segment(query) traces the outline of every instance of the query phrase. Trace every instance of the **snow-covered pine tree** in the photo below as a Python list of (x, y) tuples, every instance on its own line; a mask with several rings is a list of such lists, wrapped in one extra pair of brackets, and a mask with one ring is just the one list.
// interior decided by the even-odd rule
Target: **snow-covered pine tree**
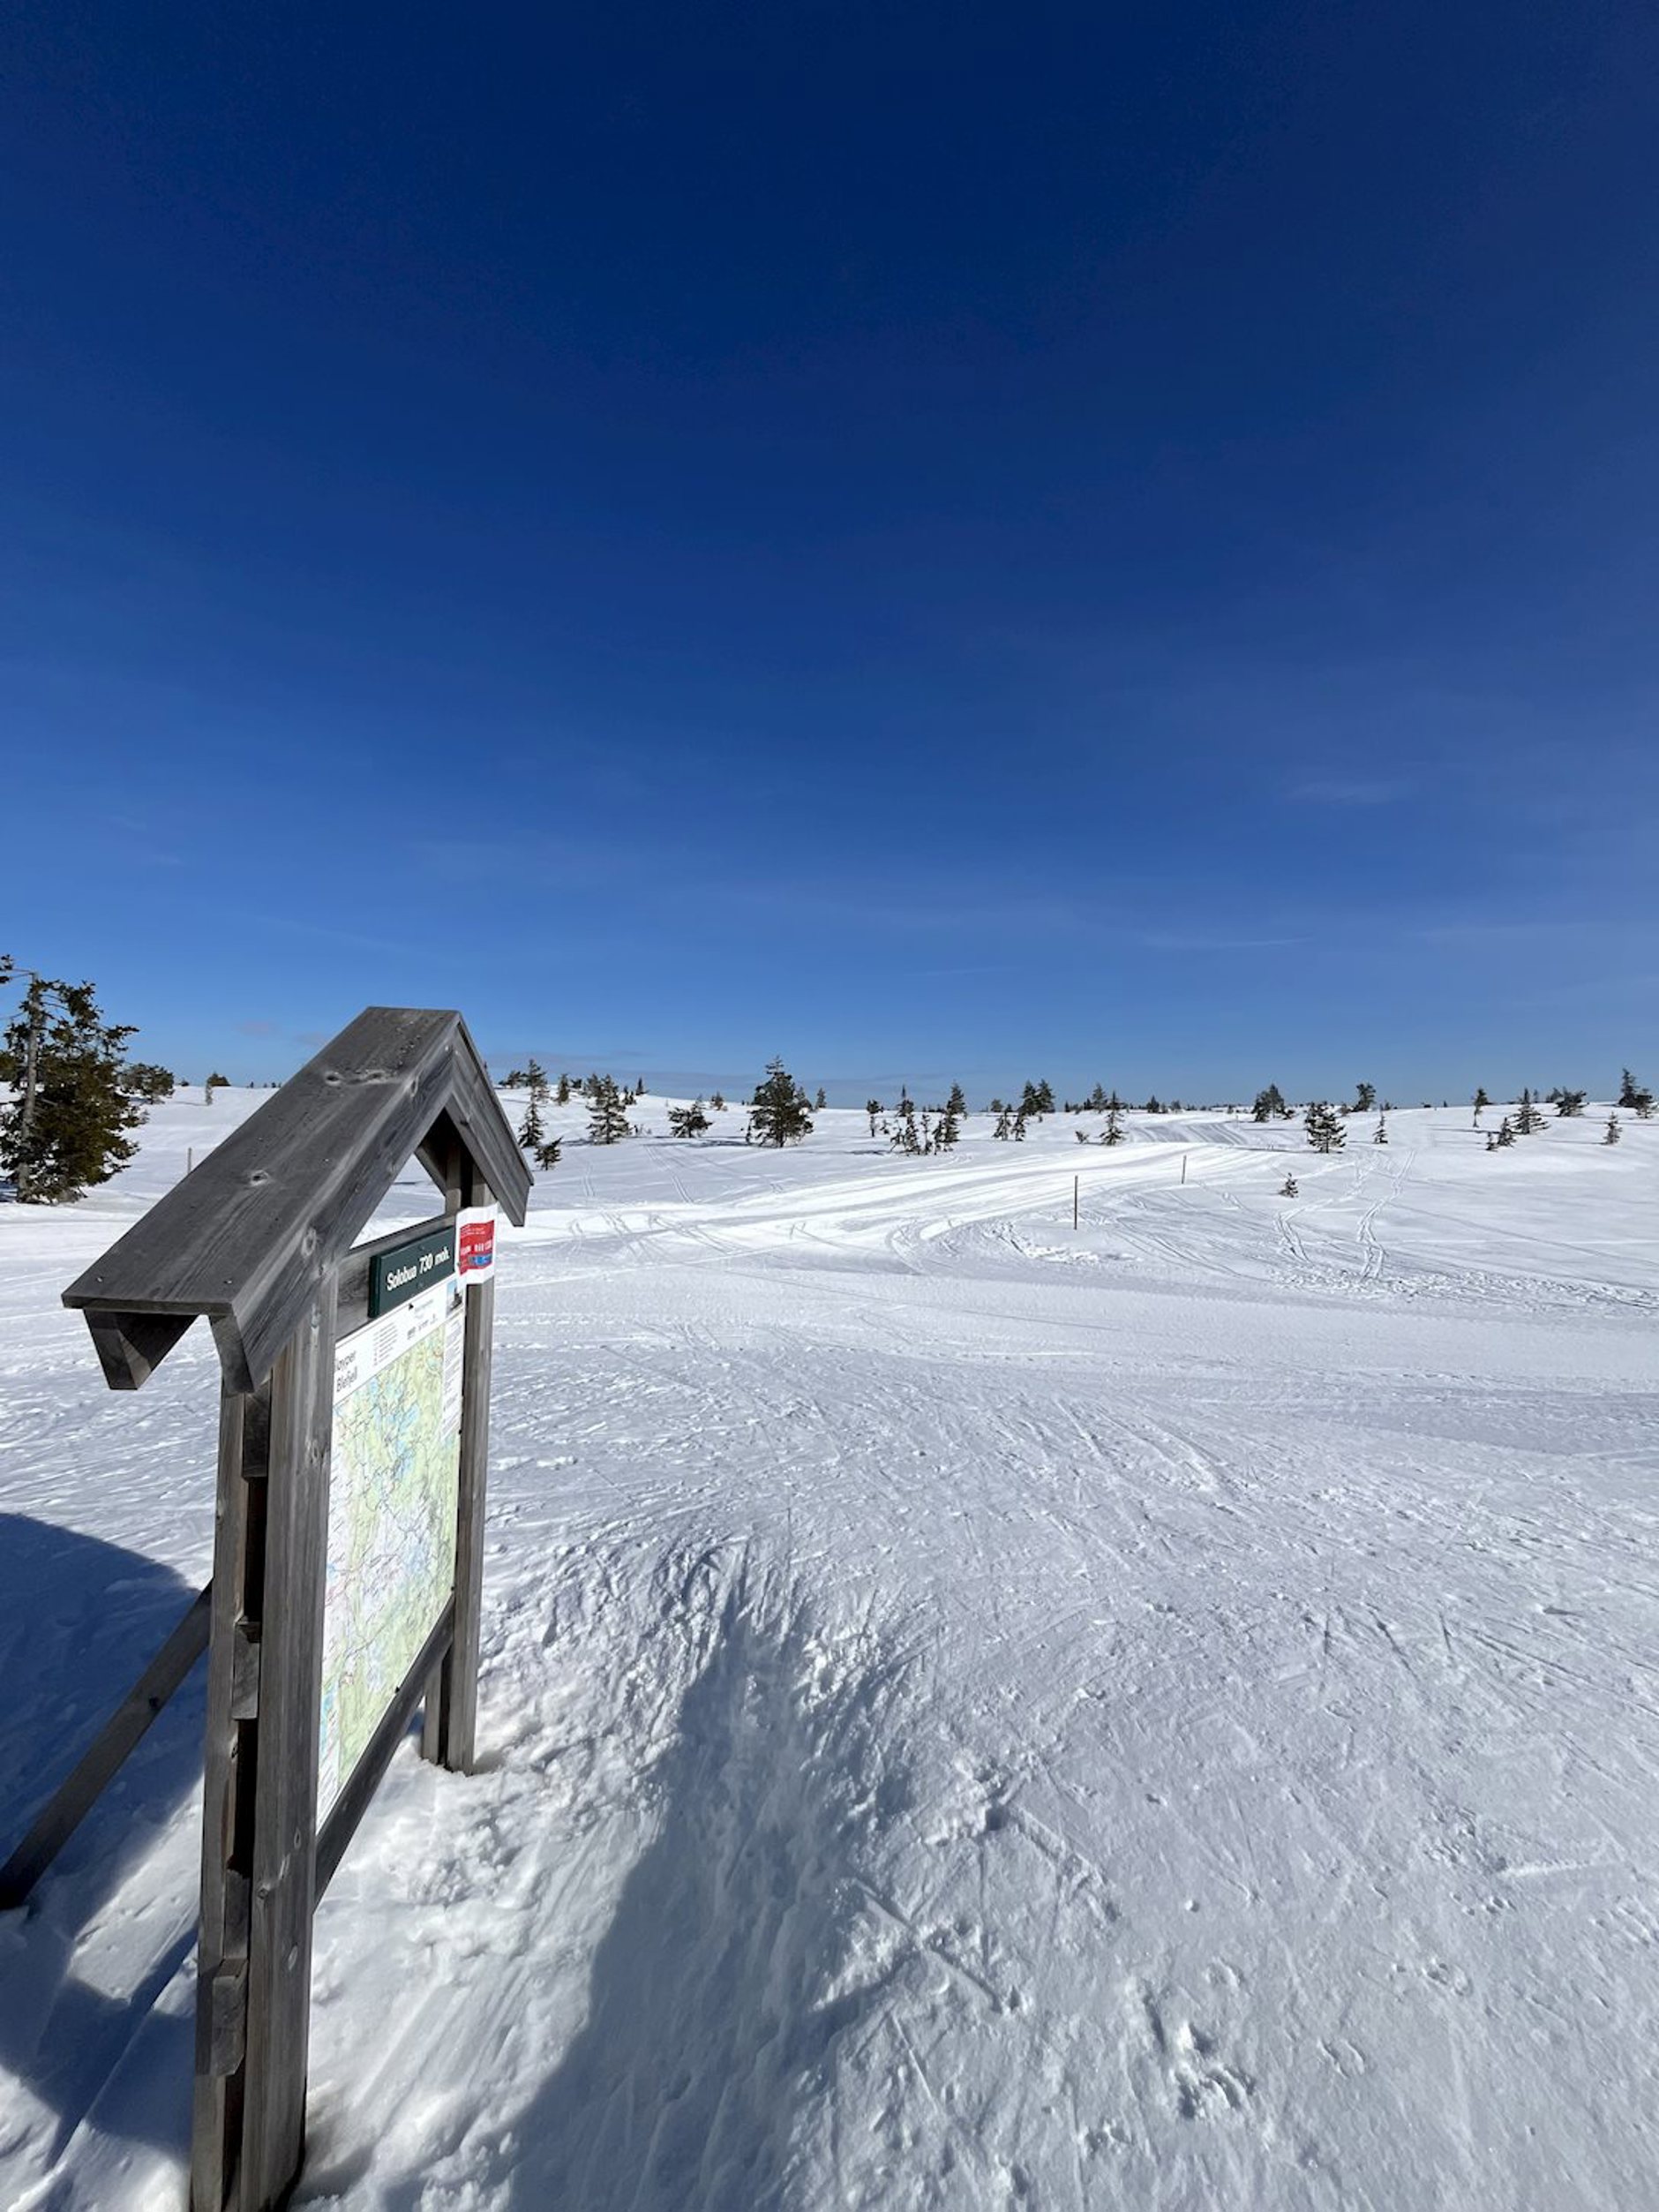
[(1534, 1102), (1530, 1088), (1523, 1088), (1513, 1119), (1512, 1136), (1532, 1134), (1543, 1126), (1543, 1116)]
[(706, 1132), (711, 1125), (700, 1095), (689, 1106), (668, 1108), (666, 1117), (671, 1134), (677, 1139), (692, 1140)]
[[(18, 1012), (0, 1039), (0, 1057), (15, 1093), (0, 1112), (0, 1168), (11, 1174), (20, 1202), (62, 1203), (109, 1179), (132, 1157), (136, 1147), (125, 1133), (146, 1118), (127, 1089), (126, 1040), (136, 1033), (131, 1026), (108, 1024), (88, 983), (73, 984), (32, 975)], [(9, 959), (0, 959), (0, 982), (16, 973)]]
[(1609, 1146), (1618, 1145), (1621, 1139), (1621, 1131), (1617, 1113), (1610, 1114), (1605, 1128), (1603, 1144)]
[(567, 1072), (561, 1072), (558, 1079), (555, 1089), (555, 1102), (558, 1105), (564, 1106), (569, 1102), (572, 1089), (571, 1080)]
[(1280, 1195), (1286, 1197), (1296, 1197), (1299, 1193), (1299, 1187), (1293, 1173), (1287, 1173), (1286, 1182), (1281, 1187)]
[(1479, 1087), (1474, 1097), (1473, 1103), (1473, 1114), (1474, 1125), (1478, 1127), (1482, 1114), (1490, 1104), (1490, 1101), (1483, 1087)]
[(963, 1087), (959, 1082), (952, 1082), (948, 1096), (946, 1110), (959, 1121), (966, 1117), (969, 1110)]
[(1558, 1118), (1581, 1117), (1588, 1094), (1583, 1090), (1571, 1090), (1560, 1088), (1553, 1095)]
[(1285, 1110), (1285, 1102), (1277, 1085), (1272, 1083), (1257, 1093), (1252, 1107), (1252, 1117), (1257, 1124), (1265, 1124), (1276, 1114), (1282, 1115)]
[(1380, 1116), (1373, 1139), (1374, 1145), (1385, 1146), (1389, 1142), (1385, 1117)]
[(1100, 1133), (1100, 1142), (1105, 1146), (1115, 1146), (1123, 1140), (1123, 1133), (1121, 1109), (1114, 1102), (1108, 1108), (1106, 1123)]
[(608, 1075), (592, 1075), (588, 1080), (589, 1142), (605, 1146), (614, 1144), (631, 1134), (625, 1107), (615, 1080)]
[(1493, 1148), (1510, 1148), (1515, 1142), (1515, 1128), (1510, 1117), (1506, 1116), (1502, 1119), (1495, 1138), (1492, 1141)]
[(812, 1132), (813, 1126), (801, 1088), (779, 1058), (768, 1063), (766, 1076), (754, 1092), (748, 1122), (749, 1132), (756, 1141), (778, 1147), (802, 1140)]
[(824, 1088), (821, 1084), (816, 1090), (814, 1102), (814, 1110), (822, 1111), (827, 1109), (827, 1095)]
[(911, 1156), (920, 1155), (922, 1149), (921, 1140), (917, 1129), (914, 1105), (907, 1095), (903, 1095), (893, 1117), (890, 1137), (891, 1149)]
[(1025, 1137), (1027, 1116), (1023, 1102), (1014, 1114), (1012, 1125), (1012, 1134), (1014, 1140), (1023, 1142)]
[(726, 1110), (726, 1102), (721, 1091), (717, 1090), (710, 1095), (709, 1104), (714, 1111), (720, 1112)]
[(538, 1147), (536, 1155), (537, 1167), (544, 1171), (550, 1170), (558, 1164), (562, 1150), (563, 1139), (554, 1138), (544, 1142)]
[(532, 1090), (518, 1133), (518, 1142), (522, 1149), (533, 1154), (537, 1152), (545, 1140), (545, 1130), (542, 1119), (539, 1102)]
[(1623, 1071), (1620, 1090), (1616, 1102), (1619, 1110), (1640, 1111), (1644, 1103), (1652, 1106), (1654, 1095), (1650, 1089), (1638, 1081), (1629, 1068)]
[(1346, 1132), (1340, 1117), (1327, 1101), (1310, 1102), (1304, 1116), (1304, 1128), (1310, 1147), (1321, 1154), (1329, 1155), (1342, 1148), (1346, 1141)]
[(1356, 1084), (1353, 1110), (1357, 1113), (1369, 1112), (1374, 1107), (1376, 1101), (1376, 1088), (1373, 1084), (1362, 1081)]
[(546, 1074), (538, 1061), (531, 1057), (525, 1075), (526, 1086), (534, 1102), (545, 1103), (551, 1095)]
[(1010, 1112), (1006, 1105), (999, 1105), (996, 1110), (997, 1117), (992, 1133), (995, 1139), (1006, 1140), (1010, 1138), (1012, 1132)]

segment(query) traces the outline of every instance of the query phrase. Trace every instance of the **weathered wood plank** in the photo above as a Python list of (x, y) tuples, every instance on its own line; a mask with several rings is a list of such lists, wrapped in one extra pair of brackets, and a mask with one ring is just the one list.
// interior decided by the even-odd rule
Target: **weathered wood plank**
[(266, 2212), (292, 2185), (303, 2160), (308, 2052), (314, 1853), (334, 1335), (333, 1279), (313, 1301), (272, 1373), (270, 1455), (266, 1492), (245, 2059), (237, 2212)]
[(211, 1582), (197, 1597), (0, 1870), (0, 1910), (19, 1905), (192, 1668), (208, 1641), (212, 1587)]
[[(480, 1660), (490, 1408), (492, 1372), (494, 1282), (492, 1276), (466, 1290), (456, 1555), (454, 1634), (442, 1669), (437, 1757), (450, 1770), (470, 1773), (476, 1758), (478, 1671)], [(476, 1185), (468, 1203), (488, 1204), (492, 1197), (487, 1185)]]
[(137, 1388), (169, 1348), (161, 1332), (142, 1332), (133, 1316), (210, 1317), (228, 1382), (246, 1392), (267, 1373), (327, 1272), (348, 1248), (404, 1165), (445, 1117), (468, 1156), (489, 1177), (511, 1219), (522, 1222), (530, 1175), (462, 1017), (451, 1010), (369, 1008), (154, 1207), (64, 1294), (65, 1303), (92, 1315), (106, 1375), (115, 1388)]
[(254, 1723), (234, 1719), (236, 1657), (248, 1606), (258, 1619), (264, 1544), (257, 1524), (263, 1516), (269, 1437), (268, 1394), (249, 1398), (223, 1388), (221, 1396), (214, 1559), (204, 1747), (204, 1783), (190, 2190), (191, 2212), (224, 2212), (238, 2156), (245, 2024)]

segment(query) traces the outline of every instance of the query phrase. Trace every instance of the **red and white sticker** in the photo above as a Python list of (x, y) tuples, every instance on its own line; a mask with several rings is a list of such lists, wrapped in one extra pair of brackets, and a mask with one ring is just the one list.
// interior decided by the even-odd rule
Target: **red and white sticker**
[(457, 1238), (457, 1273), (464, 1285), (490, 1280), (493, 1273), (496, 1246), (497, 1208), (493, 1205), (461, 1210), (456, 1217)]

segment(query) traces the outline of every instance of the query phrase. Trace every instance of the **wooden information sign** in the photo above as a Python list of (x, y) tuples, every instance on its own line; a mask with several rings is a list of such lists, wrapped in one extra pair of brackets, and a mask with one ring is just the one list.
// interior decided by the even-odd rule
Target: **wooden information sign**
[[(493, 1298), (493, 1208), (522, 1223), (530, 1175), (464, 1024), (454, 1012), (371, 1007), (360, 1015), (64, 1294), (85, 1315), (110, 1386), (139, 1388), (199, 1314), (209, 1317), (222, 1367), (213, 1582), (4, 1871), (23, 1892), (110, 1773), (206, 1639), (208, 1667), (191, 2212), (270, 2212), (293, 2188), (304, 2156), (312, 1915), (397, 1744), (424, 1704), (423, 1755), (461, 1772), (474, 1762)], [(354, 1242), (411, 1156), (443, 1193), (439, 1215), (371, 1243)], [(371, 1551), (398, 1570), (357, 1577), (354, 1564)]]

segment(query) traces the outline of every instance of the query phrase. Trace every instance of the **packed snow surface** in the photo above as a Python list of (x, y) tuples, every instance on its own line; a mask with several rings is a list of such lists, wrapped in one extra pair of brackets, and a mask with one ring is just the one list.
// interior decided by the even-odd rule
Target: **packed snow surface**
[[(1601, 1144), (1606, 1108), (1490, 1155), (1463, 1109), (1354, 1119), (1343, 1155), (1310, 1156), (1296, 1125), (1212, 1116), (1131, 1117), (1121, 1147), (1079, 1147), (1065, 1116), (1002, 1144), (978, 1116), (954, 1157), (901, 1160), (847, 1111), (783, 1155), (744, 1146), (735, 1109), (700, 1143), (672, 1141), (649, 1098), (629, 1142), (589, 1147), (578, 1104), (549, 1117), (567, 1144), (500, 1261), (480, 1773), (459, 1779), (401, 1752), (318, 1917), (307, 2206), (640, 2212), (848, 2207), (1640, 2208), (1659, 2201), (1659, 1123)], [(209, 1570), (216, 1365), (199, 1328), (140, 1396), (111, 1396), (60, 1289), (260, 1095), (161, 1108), (129, 1172), (72, 1210), (0, 1209), (0, 1849), (4, 1849)], [(103, 2211), (183, 2205), (200, 1693), (171, 1709), (26, 1912), (0, 1918), (0, 2203)], [(432, 1210), (413, 1170), (382, 1219)]]

